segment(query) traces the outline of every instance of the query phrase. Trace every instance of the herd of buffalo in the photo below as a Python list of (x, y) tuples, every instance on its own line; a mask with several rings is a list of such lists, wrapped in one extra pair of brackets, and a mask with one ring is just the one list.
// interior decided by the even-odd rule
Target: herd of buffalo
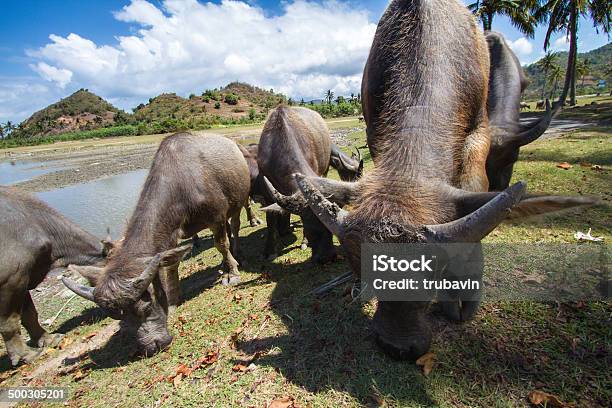
[[(525, 194), (525, 183), (509, 184), (520, 147), (537, 139), (547, 128), (556, 110), (547, 103), (545, 116), (526, 125), (519, 121), (521, 95), (528, 83), (518, 60), (499, 33), (480, 33), (471, 14), (456, 0), (393, 0), (380, 20), (362, 78), (362, 103), (373, 167), (364, 174), (361, 155), (347, 156), (331, 143), (329, 130), (319, 114), (306, 108), (279, 106), (269, 114), (258, 144), (244, 147), (222, 136), (181, 133), (167, 137), (159, 146), (137, 204), (121, 242), (101, 241), (35, 198), (10, 187), (0, 187), (0, 329), (11, 363), (29, 362), (38, 356), (42, 348), (56, 345), (62, 335), (49, 333), (42, 328), (29, 291), (39, 285), (51, 269), (69, 266), (87, 279), (88, 287), (63, 277), (66, 287), (103, 308), (111, 317), (122, 320), (121, 329), (132, 333), (144, 354), (150, 355), (169, 346), (172, 340), (167, 324), (168, 316), (179, 303), (178, 265), (191, 246), (178, 243), (209, 227), (224, 261), (223, 285), (239, 283), (238, 251), (241, 208), (246, 207), (252, 223), (261, 222), (250, 212), (251, 197), (265, 205), (267, 232), (264, 254), (271, 260), (278, 254), (278, 236), (288, 233), (291, 213), (301, 216), (304, 230), (303, 248), (312, 247), (312, 262), (330, 262), (336, 258), (333, 236), (338, 237), (345, 257), (357, 278), (361, 275), (360, 244), (365, 243), (478, 243), (504, 220), (593, 204), (597, 200), (578, 196), (568, 197)], [(426, 302), (380, 302), (374, 315), (373, 327), (379, 346), (391, 356), (404, 359), (416, 358), (428, 351), (431, 341)], [(452, 321), (467, 321), (477, 312), (479, 301), (462, 301), (459, 295), (448, 294), (441, 310)], [(325, 178), (331, 165), (337, 169), (343, 181)], [(29, 346), (20, 335), (21, 323), (31, 338)]]

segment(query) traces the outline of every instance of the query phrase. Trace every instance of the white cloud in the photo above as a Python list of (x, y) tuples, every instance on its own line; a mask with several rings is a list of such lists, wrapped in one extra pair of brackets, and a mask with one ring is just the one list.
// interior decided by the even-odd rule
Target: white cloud
[(51, 42), (39, 49), (27, 53), (38, 62), (32, 68), (45, 79), (54, 81), (61, 87), (68, 85), (90, 88), (104, 97), (118, 101), (144, 100), (162, 92), (176, 92), (184, 95), (239, 80), (283, 92), (294, 97), (321, 97), (326, 89), (332, 89), (337, 94), (358, 93), (361, 75), (377, 25), (369, 22), (367, 12), (335, 0), (318, 3), (300, 0), (284, 4), (281, 15), (267, 16), (262, 9), (242, 1), (223, 0), (220, 4), (199, 2), (195, 0), (164, 0), (159, 7), (145, 0), (133, 0), (130, 4), (114, 14), (117, 19), (137, 26), (138, 30), (132, 35), (119, 37), (114, 45), (99, 44), (73, 33), (65, 37), (50, 35)]
[(35, 111), (39, 110), (63, 97), (60, 89), (56, 87), (50, 87), (38, 78), (34, 77), (0, 77), (0, 122), (5, 123), (8, 119), (16, 123), (28, 117)]
[(42, 78), (48, 81), (55, 82), (57, 83), (59, 87), (63, 89), (70, 82), (73, 75), (71, 71), (63, 68), (59, 69), (53, 66), (51, 66), (43, 62), (39, 62), (38, 64), (34, 65), (29, 65), (33, 70), (40, 74)]
[(569, 42), (566, 36), (562, 36), (555, 40), (553, 44), (553, 50), (558, 51), (565, 51), (569, 50)]
[(534, 48), (532, 43), (524, 37), (517, 38), (517, 40), (508, 42), (510, 47), (517, 55), (521, 59), (527, 57), (532, 54)]

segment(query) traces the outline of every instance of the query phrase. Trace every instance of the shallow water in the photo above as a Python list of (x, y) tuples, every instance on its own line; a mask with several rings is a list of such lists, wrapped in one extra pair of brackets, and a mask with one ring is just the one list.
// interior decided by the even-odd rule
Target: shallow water
[(148, 171), (143, 169), (79, 184), (44, 192), (36, 193), (39, 198), (89, 232), (101, 238), (106, 237), (106, 228), (110, 228), (113, 239), (119, 238), (123, 233), (127, 222), (135, 206)]
[(20, 160), (18, 161), (4, 161), (0, 162), (0, 185), (8, 185), (15, 184), (26, 181), (45, 174), (65, 169), (68, 167), (57, 166), (50, 162), (46, 162), (26, 161)]

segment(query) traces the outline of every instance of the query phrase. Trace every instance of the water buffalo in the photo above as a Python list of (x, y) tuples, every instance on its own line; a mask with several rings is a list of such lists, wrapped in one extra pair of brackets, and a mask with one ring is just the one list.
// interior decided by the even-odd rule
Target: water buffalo
[(337, 145), (332, 143), (331, 150), (330, 165), (336, 169), (342, 181), (355, 181), (361, 177), (363, 173), (363, 160), (359, 149), (356, 149), (357, 153), (355, 156), (354, 152), (351, 157), (342, 152)]
[[(111, 241), (100, 241), (36, 198), (13, 188), (0, 186), (0, 329), (11, 364), (16, 365), (21, 361), (28, 363), (38, 356), (44, 347), (54, 347), (61, 338), (61, 334), (50, 334), (40, 326), (36, 309), (29, 291), (38, 286), (52, 269), (73, 264), (88, 265), (101, 264), (112, 247)], [(28, 347), (20, 335), (20, 323), (23, 324), (30, 336), (32, 345), (38, 349)]]
[(551, 110), (549, 102), (546, 100), (546, 113), (539, 119), (524, 126), (520, 125), (521, 94), (528, 85), (528, 81), (516, 56), (507, 44), (502, 35), (495, 32), (487, 32), (485, 36), (488, 44), (491, 68), (489, 80), (488, 113), (491, 132), (491, 146), (486, 165), (490, 191), (501, 191), (509, 186), (514, 164), (518, 159), (520, 147), (532, 142), (541, 136), (547, 129), (556, 111)]
[[(314, 214), (340, 239), (346, 258), (358, 278), (361, 272), (361, 243), (475, 243), (473, 258), (476, 262), (483, 257), (478, 243), (511, 213), (516, 216), (593, 203), (588, 198), (531, 197), (524, 199), (525, 185), (521, 182), (500, 193), (488, 192), (485, 163), (489, 148), (489, 129), (487, 117), (487, 92), (489, 80), (489, 60), (485, 38), (478, 29), (470, 12), (456, 0), (393, 0), (379, 23), (364, 73), (362, 84), (362, 102), (367, 124), (367, 136), (375, 167), (357, 183), (340, 185), (345, 189), (353, 189), (352, 209), (349, 213), (328, 200), (331, 182), (298, 173), (294, 178)], [(428, 302), (407, 301), (379, 302), (373, 320), (373, 327), (378, 343), (386, 353), (397, 358), (418, 358), (430, 348), (431, 332), (425, 317)], [(449, 320), (464, 321), (475, 315), (479, 300), (466, 301), (449, 291), (440, 306)], [(445, 275), (453, 279), (453, 264), (452, 260)], [(482, 264), (472, 273), (482, 277)], [(322, 193), (317, 187), (325, 183), (326, 191)]]
[[(189, 246), (177, 247), (178, 240), (192, 236), (207, 227), (213, 231), (216, 248), (222, 253), (226, 270), (222, 281), (227, 285), (239, 281), (238, 264), (234, 257), (238, 250), (238, 233), (240, 226), (240, 211), (248, 199), (250, 181), (247, 163), (237, 145), (228, 139), (217, 135), (197, 136), (185, 133), (170, 136), (163, 140), (155, 156), (135, 210), (129, 222), (122, 245), (101, 272), (95, 288), (82, 286), (64, 277), (64, 283), (77, 294), (98, 304), (113, 316), (122, 320), (122, 328), (136, 335), (136, 339), (145, 354), (150, 355), (168, 346), (172, 340), (167, 328), (168, 306), (176, 306), (179, 300), (178, 283), (178, 265), (185, 253), (190, 250)], [(233, 244), (230, 252), (228, 221), (231, 217)]]
[[(281, 106), (271, 112), (261, 134), (257, 159), (260, 175), (271, 181), (271, 187), (283, 194), (290, 196), (298, 191), (298, 187), (293, 177), (293, 173), (301, 173), (316, 177), (326, 175), (330, 166), (331, 141), (327, 125), (318, 113), (308, 108)], [(312, 248), (312, 261), (326, 262), (336, 257), (331, 234), (312, 213), (308, 207), (302, 207), (297, 211), (293, 211), (301, 216), (303, 222), (305, 239)], [(277, 255), (277, 242), (279, 231), (285, 227), (288, 214), (280, 214), (276, 211), (267, 211), (267, 238), (265, 253), (270, 259)], [(269, 203), (272, 195), (268, 192), (265, 196)], [(290, 207), (284, 207), (290, 211)], [(303, 248), (307, 242), (303, 242)]]

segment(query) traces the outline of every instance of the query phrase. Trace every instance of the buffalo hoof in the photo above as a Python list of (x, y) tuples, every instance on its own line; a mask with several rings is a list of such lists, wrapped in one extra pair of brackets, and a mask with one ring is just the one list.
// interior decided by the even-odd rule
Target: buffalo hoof
[(255, 227), (262, 224), (264, 222), (261, 219), (257, 218), (250, 220), (250, 225), (251, 227)]
[(462, 301), (458, 300), (456, 301), (446, 301), (440, 302), (441, 310), (444, 316), (449, 320), (454, 322), (458, 322), (462, 323), (473, 319), (479, 309), (480, 301)]
[(278, 256), (278, 254), (274, 253), (275, 254), (270, 254), (265, 256), (265, 260), (268, 261), (274, 261)]
[(307, 243), (303, 243), (300, 245), (300, 249), (302, 250), (306, 250), (308, 248), (308, 244)]
[(177, 306), (175, 305), (172, 305), (168, 306), (168, 317), (169, 317), (175, 314), (177, 309)]
[(240, 277), (239, 275), (231, 274), (224, 274), (222, 278), (222, 285), (225, 286), (232, 286), (236, 285), (240, 283)]
[(44, 349), (37, 349), (31, 348), (26, 346), (26, 347), (22, 352), (18, 353), (11, 353), (10, 359), (12, 366), (17, 366), (21, 362), (28, 364), (35, 360), (43, 353)]
[(63, 339), (64, 335), (59, 333), (53, 334), (45, 333), (36, 343), (37, 347), (41, 348), (42, 347), (47, 347), (54, 348), (58, 346), (62, 339)]
[(380, 348), (391, 358), (399, 360), (416, 360), (429, 351), (431, 342), (431, 334), (425, 335), (419, 335), (404, 337), (399, 337), (391, 339), (377, 334), (376, 337), (376, 341)]

